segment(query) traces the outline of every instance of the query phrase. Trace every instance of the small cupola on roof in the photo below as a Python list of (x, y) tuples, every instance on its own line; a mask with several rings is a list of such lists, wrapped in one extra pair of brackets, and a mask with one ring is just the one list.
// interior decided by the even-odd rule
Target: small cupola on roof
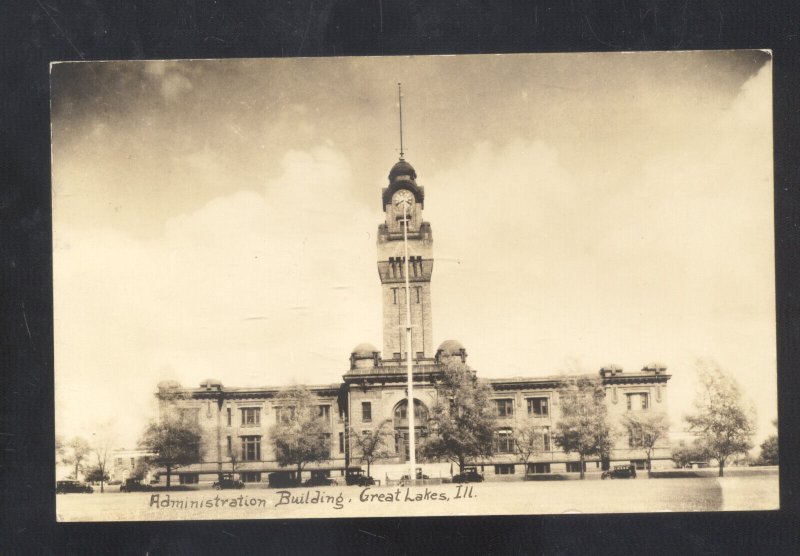
[(467, 352), (463, 345), (458, 340), (446, 340), (438, 347), (435, 358), (436, 363), (446, 363), (458, 357), (462, 363), (466, 363)]
[(401, 157), (398, 162), (393, 165), (389, 173), (388, 178), (389, 183), (387, 187), (383, 188), (382, 195), (382, 208), (384, 208), (391, 202), (391, 198), (394, 193), (402, 188), (411, 191), (414, 196), (417, 203), (424, 207), (424, 187), (417, 184), (417, 173), (411, 164)]
[(362, 368), (371, 368), (378, 365), (380, 352), (374, 345), (367, 343), (361, 343), (352, 350), (350, 359), (351, 363), (351, 369)]
[(415, 183), (417, 177), (416, 172), (412, 166), (402, 158), (391, 168), (389, 175), (389, 182), (393, 183), (397, 181), (410, 181)]

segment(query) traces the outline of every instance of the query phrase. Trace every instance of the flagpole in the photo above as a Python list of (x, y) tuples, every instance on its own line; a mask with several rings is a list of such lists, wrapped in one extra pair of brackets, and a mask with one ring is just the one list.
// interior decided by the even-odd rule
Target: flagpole
[(403, 217), (405, 268), (404, 267), (406, 300), (406, 348), (408, 407), (407, 409), (409, 432), (409, 477), (412, 482), (416, 479), (415, 420), (414, 410), (413, 381), (412, 349), (411, 344), (412, 339), (411, 324), (410, 297), (408, 238), (408, 214), (407, 216), (408, 203), (404, 203), (404, 208)]

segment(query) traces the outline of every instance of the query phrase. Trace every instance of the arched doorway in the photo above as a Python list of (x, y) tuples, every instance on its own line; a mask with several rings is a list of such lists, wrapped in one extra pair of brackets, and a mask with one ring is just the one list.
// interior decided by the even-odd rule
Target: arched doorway
[[(409, 458), (409, 435), (408, 412), (408, 399), (404, 399), (395, 405), (393, 412), (393, 421), (395, 441), (395, 452), (399, 457), (399, 462), (404, 464)], [(419, 400), (415, 398), (414, 403), (415, 445), (418, 451), (420, 437), (427, 433), (428, 411), (425, 405)]]

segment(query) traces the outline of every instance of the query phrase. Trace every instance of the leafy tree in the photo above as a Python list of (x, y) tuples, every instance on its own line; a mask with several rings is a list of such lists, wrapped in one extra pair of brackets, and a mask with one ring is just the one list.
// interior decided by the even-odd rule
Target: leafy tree
[(85, 480), (88, 482), (101, 482), (101, 490), (102, 488), (102, 484), (110, 479), (110, 478), (107, 472), (98, 467), (92, 467), (86, 471)]
[(682, 468), (689, 466), (692, 462), (705, 461), (709, 459), (709, 456), (706, 449), (701, 445), (696, 442), (688, 446), (680, 446), (673, 448), (671, 459), (673, 460), (677, 467)]
[(159, 419), (151, 422), (147, 427), (140, 442), (140, 446), (153, 454), (149, 461), (155, 465), (165, 467), (167, 475), (167, 488), (170, 487), (171, 471), (179, 467), (199, 461), (201, 456), (200, 449), (201, 432), (198, 424), (190, 419), (171, 413), (165, 413)]
[(604, 400), (605, 392), (600, 379), (585, 377), (574, 377), (566, 379), (558, 391), (561, 408), (559, 420), (556, 424), (553, 438), (555, 443), (568, 454), (577, 452), (580, 463), (580, 478), (585, 479), (584, 469), (586, 457), (591, 455), (604, 456), (610, 452), (612, 441), (612, 433), (607, 417), (607, 408)]
[(96, 459), (95, 469), (99, 478), (95, 480), (100, 482), (101, 493), (104, 493), (104, 484), (108, 479), (108, 466), (113, 437), (110, 431), (108, 423), (101, 428), (99, 433), (93, 434), (91, 450)]
[(717, 460), (719, 468), (719, 477), (723, 476), (725, 463), (731, 455), (747, 451), (753, 447), (751, 440), (754, 430), (753, 409), (745, 407), (736, 381), (716, 364), (708, 361), (700, 361), (698, 367), (699, 388), (695, 402), (696, 413), (686, 416), (690, 429), (698, 433), (699, 441), (707, 450), (710, 455)]
[(354, 455), (367, 464), (367, 475), (370, 475), (370, 465), (377, 460), (389, 457), (391, 453), (388, 448), (387, 444), (393, 433), (390, 429), (391, 421), (387, 419), (380, 424), (377, 428), (368, 431), (364, 431), (360, 434), (352, 428), (349, 436), (354, 439)]
[(281, 391), (276, 397), (276, 403), (280, 408), (280, 418), (270, 432), (270, 436), (274, 449), (276, 459), (281, 466), (294, 465), (297, 470), (297, 482), (300, 483), (303, 467), (308, 463), (324, 461), (330, 459), (330, 447), (326, 434), (330, 432), (329, 425), (319, 414), (315, 396), (304, 386), (293, 386)]
[(89, 444), (84, 438), (76, 436), (69, 440), (65, 446), (65, 455), (62, 461), (68, 465), (74, 466), (74, 470), (73, 477), (77, 480), (79, 472), (83, 469), (85, 461), (91, 452), (91, 449)]
[(515, 429), (513, 435), (514, 447), (526, 469), (526, 474), (529, 460), (535, 455), (544, 451), (545, 446), (544, 437), (549, 432), (547, 428), (539, 425), (532, 421), (528, 420)]
[[(779, 465), (778, 435), (770, 435), (760, 446), (761, 451), (760, 453), (759, 462), (763, 465)], [(777, 420), (773, 420), (773, 425), (777, 427)]]
[(651, 465), (652, 453), (657, 443), (668, 435), (669, 423), (667, 416), (662, 412), (654, 412), (644, 411), (626, 413), (622, 419), (622, 423), (627, 432), (629, 439), (629, 446), (634, 449), (640, 449), (646, 453), (648, 476), (651, 470)]
[(474, 458), (491, 455), (493, 447), (495, 421), (494, 408), (492, 404), (493, 391), (487, 383), (478, 379), (470, 368), (461, 362), (451, 361), (445, 365), (442, 380), (436, 385), (437, 393), (437, 400), (430, 413), (430, 433), (422, 447), (423, 456), (433, 459), (445, 458), (459, 464), (459, 473), (463, 473), (465, 464)]

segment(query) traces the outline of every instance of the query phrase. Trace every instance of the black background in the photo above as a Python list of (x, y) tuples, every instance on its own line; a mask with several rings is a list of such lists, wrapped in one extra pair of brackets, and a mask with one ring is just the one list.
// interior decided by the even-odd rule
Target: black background
[[(536, 553), (559, 554), (655, 552), (696, 554), (751, 553), (787, 553), (800, 551), (797, 489), (800, 321), (798, 317), (798, 157), (800, 150), (798, 48), (800, 41), (800, 10), (791, 2), (629, 0), (603, 3), (586, 0), (507, 2), (395, 0), (162, 1), (0, 1), (0, 355), (1, 382), (0, 445), (1, 514), (0, 554), (77, 554), (320, 553), (358, 552), (401, 553)], [(781, 512), (626, 515), (199, 522), (60, 524), (55, 523), (54, 490), (53, 364), (49, 112), (49, 61), (74, 60), (535, 52), (721, 49), (770, 48), (774, 53), (775, 210), (782, 508)]]

